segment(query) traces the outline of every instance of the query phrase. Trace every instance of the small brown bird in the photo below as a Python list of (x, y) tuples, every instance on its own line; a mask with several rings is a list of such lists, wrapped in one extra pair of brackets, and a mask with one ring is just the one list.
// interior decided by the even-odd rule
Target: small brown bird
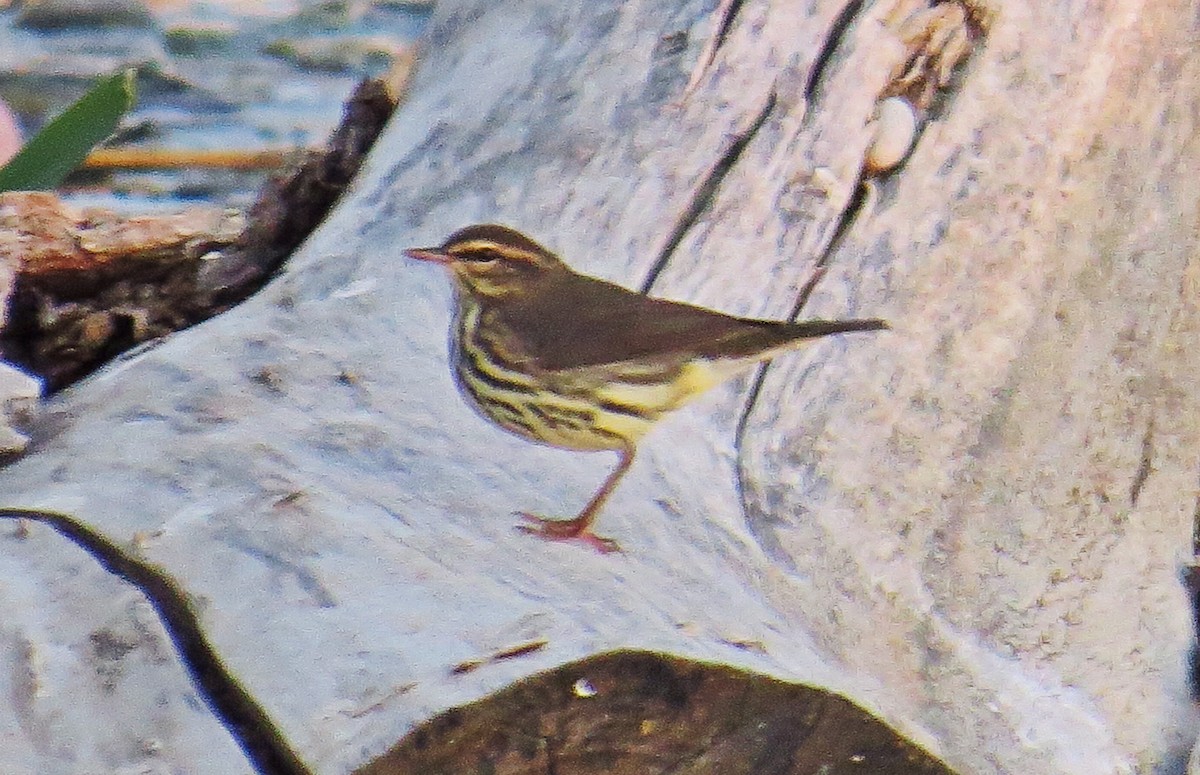
[(592, 524), (606, 500), (634, 459), (636, 444), (660, 417), (736, 374), (780, 352), (830, 334), (887, 329), (887, 323), (877, 319), (783, 322), (739, 318), (691, 305), (647, 297), (614, 284), (574, 272), (553, 253), (513, 229), (497, 225), (473, 225), (453, 233), (440, 247), (408, 249), (406, 256), (447, 266), (454, 281), (456, 307), (451, 335), (451, 364), (459, 389), (485, 418), (526, 439), (570, 450), (611, 450), (620, 453), (620, 462), (576, 517), (565, 521), (523, 513), (525, 531), (553, 540), (581, 539), (603, 552), (617, 550), (617, 543), (592, 533)]

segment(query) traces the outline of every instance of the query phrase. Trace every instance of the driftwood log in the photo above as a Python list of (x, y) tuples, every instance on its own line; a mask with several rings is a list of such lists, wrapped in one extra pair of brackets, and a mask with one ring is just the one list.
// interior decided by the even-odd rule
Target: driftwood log
[[(27, 455), (0, 472), (0, 508), (49, 510), (86, 526), (110, 570), (178, 594), (211, 647), (298, 757), (316, 772), (346, 772), (382, 753), (418, 723), (538, 671), (614, 648), (646, 648), (733, 665), (841, 692), (962, 773), (1183, 772), (1197, 732), (1186, 666), (1194, 624), (1179, 574), (1192, 556), (1200, 464), (1198, 330), (1200, 170), (1200, 15), (1194, 2), (1033, 3), (679, 2), (508, 3), (444, 0), (437, 9), (416, 83), (348, 198), (275, 281), (245, 305), (123, 361), (57, 396), (36, 419)], [(533, 446), (483, 423), (458, 398), (445, 364), (449, 284), (434, 268), (406, 263), (399, 251), (477, 221), (503, 221), (536, 236), (578, 268), (637, 288), (742, 314), (781, 318), (796, 312), (804, 286), (823, 267), (802, 317), (886, 316), (893, 332), (824, 343), (712, 394), (653, 433), (601, 520), (626, 553), (607, 557), (514, 532), (512, 510), (571, 514), (612, 461)], [(0, 539), (0, 772), (245, 772), (252, 766), (198, 696), (174, 652), (150, 601), (56, 531), (16, 522)], [(920, 125), (913, 151), (882, 178), (864, 174), (881, 99), (908, 100)]]

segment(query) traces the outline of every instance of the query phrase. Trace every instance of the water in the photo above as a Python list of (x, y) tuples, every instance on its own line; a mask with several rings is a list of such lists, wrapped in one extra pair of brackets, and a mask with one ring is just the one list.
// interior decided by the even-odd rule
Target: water
[[(141, 26), (106, 26), (96, 23), (50, 31), (19, 26), (14, 7), (0, 12), (0, 95), (17, 115), (27, 137), (85, 91), (99, 77), (129, 66), (139, 66), (138, 102), (118, 133), (118, 146), (185, 151), (246, 151), (319, 147), (340, 120), (343, 102), (360, 78), (385, 72), (394, 53), (411, 44), (422, 30), (428, 12), (418, 7), (382, 2), (298, 4), (283, 2), (148, 2), (151, 23)], [(135, 212), (178, 208), (181, 204), (199, 202), (242, 208), (252, 201), (268, 170), (238, 171), (193, 168), (170, 171), (85, 171), (71, 177), (67, 187), (70, 200)]]

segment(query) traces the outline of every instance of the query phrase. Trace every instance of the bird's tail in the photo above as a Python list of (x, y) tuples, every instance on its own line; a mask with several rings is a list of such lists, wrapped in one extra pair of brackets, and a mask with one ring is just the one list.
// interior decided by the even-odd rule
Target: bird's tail
[(881, 319), (853, 319), (849, 320), (810, 320), (788, 324), (792, 332), (792, 338), (817, 338), (830, 335), (844, 333), (889, 330), (890, 326), (887, 322)]
[(890, 328), (886, 321), (879, 319), (815, 320), (786, 323), (767, 321), (752, 321), (759, 324), (754, 328), (741, 330), (724, 342), (725, 355), (737, 358), (749, 358), (766, 359), (781, 351), (797, 347), (810, 340), (837, 334), (886, 330)]

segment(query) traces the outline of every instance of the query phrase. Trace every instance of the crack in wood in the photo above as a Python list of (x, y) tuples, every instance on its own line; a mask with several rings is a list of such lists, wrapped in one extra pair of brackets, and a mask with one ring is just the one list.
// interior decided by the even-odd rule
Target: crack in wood
[(710, 206), (723, 180), (737, 163), (747, 147), (760, 130), (775, 107), (778, 98), (773, 89), (768, 95), (765, 103), (748, 128), (735, 136), (724, 151), (701, 181), (687, 206), (674, 225), (640, 289), (643, 294), (648, 293), (688, 231), (693, 227), (700, 217)]
[[(855, 193), (840, 217), (827, 247), (816, 260), (813, 273), (798, 293), (797, 300), (790, 313), (788, 319), (794, 321), (798, 319), (818, 283), (826, 273), (830, 258), (840, 246), (867, 199), (867, 184), (861, 184), (855, 187)], [(758, 400), (770, 362), (768, 361), (758, 368), (754, 379), (748, 391), (746, 400), (735, 431), (734, 447), (739, 459), (743, 440), (750, 416)], [(746, 506), (744, 490), (741, 485), (742, 467), (738, 465), (739, 477), (738, 489), (743, 501), (743, 512)]]
[(1139, 464), (1131, 484), (1129, 497), (1131, 507), (1136, 506), (1138, 499), (1152, 469), (1153, 455), (1153, 437), (1154, 427), (1153, 416), (1149, 421), (1141, 443), (1141, 455)]
[(854, 192), (840, 216), (828, 243), (815, 262), (814, 274), (800, 291), (795, 304), (789, 314), (789, 320), (797, 320), (808, 301), (817, 283), (824, 275), (832, 256), (841, 246), (850, 228), (854, 224), (868, 199), (868, 194), (873, 184), (864, 181), (860, 173), (858, 184), (854, 188)]
[[(1180, 570), (1180, 582), (1187, 596), (1190, 610), (1192, 614), (1193, 641), (1189, 648), (1187, 658), (1189, 693), (1193, 700), (1200, 701), (1200, 647), (1196, 640), (1197, 631), (1200, 624), (1200, 568), (1190, 562)], [(1198, 517), (1200, 517), (1200, 502), (1197, 506)]]
[(714, 13), (718, 18), (715, 29), (708, 39), (699, 57), (683, 93), (682, 99), (686, 99), (697, 87), (702, 77), (715, 60), (717, 52), (723, 44), (732, 25), (734, 19), (742, 7), (744, 0), (722, 0)]
[(1193, 557), (1200, 557), (1200, 488), (1198, 488), (1193, 511), (1193, 532), (1192, 536), (1193, 548)]
[[(813, 274), (801, 289), (789, 316), (789, 321), (798, 319), (817, 284), (824, 275), (831, 256), (840, 246), (849, 228), (853, 224), (868, 198), (869, 189), (860, 170), (854, 193), (839, 218), (829, 242), (816, 261)], [(823, 46), (814, 60), (803, 93), (806, 101), (811, 103), (819, 84), (823, 79), (835, 51), (864, 4), (863, 0), (855, 0), (845, 6), (831, 25)], [(748, 391), (747, 397), (735, 431), (734, 449), (739, 461), (744, 436), (750, 416), (758, 400), (770, 362), (760, 366)], [(738, 465), (738, 491), (742, 501), (743, 513), (747, 509), (742, 466)]]
[(46, 525), (84, 550), (105, 570), (139, 589), (156, 611), (197, 691), (211, 711), (229, 732), (255, 769), (265, 775), (311, 775), (311, 771), (291, 748), (264, 710), (231, 673), (205, 635), (187, 595), (164, 570), (131, 556), (114, 542), (68, 515), (47, 510), (0, 508), (0, 519), (26, 520)]
[(806, 102), (811, 102), (819, 85), (822, 80), (835, 52), (855, 18), (863, 8), (864, 0), (855, 0), (846, 5), (834, 20), (824, 40), (824, 44), (813, 61), (803, 92), (804, 97)]
[[(860, 171), (859, 183), (855, 186), (854, 193), (840, 217), (826, 248), (816, 260), (813, 273), (799, 292), (788, 319), (794, 321), (799, 318), (817, 284), (824, 277), (831, 257), (840, 246), (868, 199), (874, 183), (864, 180)], [(734, 449), (736, 464), (736, 487), (743, 514), (748, 514), (749, 508), (745, 485), (745, 468), (742, 464), (742, 452), (744, 439), (751, 415), (757, 404), (771, 362), (767, 361), (759, 367), (748, 391), (734, 434)]]
[[(800, 291), (789, 319), (798, 319), (817, 283), (824, 274), (831, 257), (841, 246), (850, 228), (878, 192), (871, 173), (865, 167), (859, 171), (853, 194), (840, 216), (828, 243), (816, 261), (813, 275)], [(813, 61), (803, 92), (806, 103), (813, 102), (840, 45), (865, 4), (864, 0), (854, 0), (846, 4), (830, 26), (822, 47)], [(739, 462), (737, 469), (737, 486), (744, 514), (749, 509), (744, 485), (744, 470), (740, 462), (744, 438), (750, 416), (758, 401), (770, 362), (766, 362), (759, 368), (751, 385), (735, 431), (734, 449)], [(1143, 440), (1142, 460), (1130, 490), (1131, 503), (1135, 504), (1151, 471), (1152, 457), (1152, 422)], [(944, 63), (939, 61), (937, 87), (942, 89), (948, 81), (950, 72), (958, 65), (967, 50), (954, 48)], [(965, 23), (970, 23), (964, 39), (969, 42), (982, 35), (985, 30), (983, 21), (970, 13), (968, 8), (963, 17)], [(1194, 544), (1200, 554), (1200, 496), (1197, 498)], [(803, 119), (806, 125), (814, 111)], [(909, 150), (916, 141), (915, 137), (909, 144)]]

